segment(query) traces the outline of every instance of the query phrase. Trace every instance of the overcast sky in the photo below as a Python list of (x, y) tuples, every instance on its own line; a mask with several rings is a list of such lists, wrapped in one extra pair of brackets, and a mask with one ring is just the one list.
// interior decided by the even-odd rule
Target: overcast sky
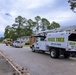
[(54, 21), (60, 24), (60, 26), (63, 26), (76, 25), (76, 13), (72, 12), (70, 9), (70, 7), (68, 3), (68, 0), (0, 0), (0, 36), (3, 36), (5, 27), (8, 25), (12, 25), (14, 22), (15, 18), (19, 15), (20, 15), (26, 18), (27, 19), (33, 19), (34, 21), (34, 17), (39, 16), (42, 18), (45, 18), (49, 20), (51, 24), (52, 21)]

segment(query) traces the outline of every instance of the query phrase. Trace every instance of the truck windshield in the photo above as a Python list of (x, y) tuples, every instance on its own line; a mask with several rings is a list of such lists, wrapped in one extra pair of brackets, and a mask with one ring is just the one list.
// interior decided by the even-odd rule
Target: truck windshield
[(69, 36), (69, 41), (76, 41), (76, 33), (75, 35), (74, 33)]
[(40, 40), (43, 41), (44, 41), (45, 37), (41, 37)]

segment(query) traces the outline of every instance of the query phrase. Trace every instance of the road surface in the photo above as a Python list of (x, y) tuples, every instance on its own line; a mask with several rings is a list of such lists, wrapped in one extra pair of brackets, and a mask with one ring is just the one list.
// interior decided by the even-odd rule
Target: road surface
[(45, 53), (44, 54), (36, 52), (34, 54), (29, 47), (17, 48), (15, 48), (11, 46), (7, 46), (4, 44), (0, 44), (0, 50), (2, 51), (11, 58), (17, 63), (21, 66), (28, 70), (30, 74), (31, 75), (76, 75), (76, 58), (64, 59), (65, 58), (56, 59), (52, 59), (49, 54)]

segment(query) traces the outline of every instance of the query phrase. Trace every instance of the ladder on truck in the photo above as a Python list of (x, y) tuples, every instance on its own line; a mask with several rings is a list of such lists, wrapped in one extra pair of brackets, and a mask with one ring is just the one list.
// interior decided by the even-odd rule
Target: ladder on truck
[(38, 32), (37, 35), (41, 35), (39, 34), (44, 35), (44, 34), (47, 35), (45, 34), (50, 33), (61, 32), (65, 32), (63, 31), (67, 32), (71, 32), (76, 33), (76, 25), (74, 26), (72, 26), (62, 27), (50, 30), (42, 31)]

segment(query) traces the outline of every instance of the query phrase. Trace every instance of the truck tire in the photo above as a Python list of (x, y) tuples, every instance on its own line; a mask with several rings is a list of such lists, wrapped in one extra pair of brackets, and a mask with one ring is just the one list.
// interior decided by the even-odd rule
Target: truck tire
[(32, 48), (32, 52), (35, 52), (35, 49), (33, 45)]
[(23, 48), (23, 46), (20, 47)]
[(50, 56), (53, 58), (59, 58), (60, 55), (59, 50), (53, 49), (51, 49), (50, 52)]
[(69, 58), (70, 56), (70, 54), (68, 53), (64, 53), (64, 58)]

